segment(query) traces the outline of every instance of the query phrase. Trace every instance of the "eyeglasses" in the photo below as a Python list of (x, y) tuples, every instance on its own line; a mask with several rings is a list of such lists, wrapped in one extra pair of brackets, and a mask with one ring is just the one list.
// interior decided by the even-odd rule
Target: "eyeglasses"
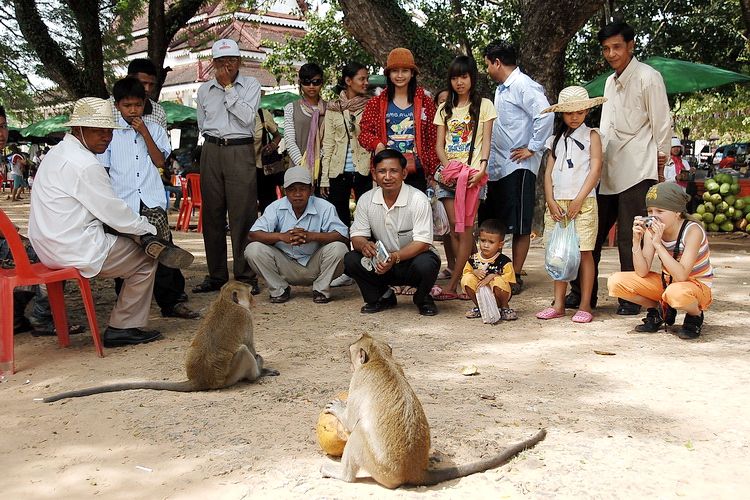
[(350, 118), (349, 129), (351, 133), (355, 133), (356, 131), (356, 116), (352, 114), (351, 114), (349, 118)]
[(317, 79), (302, 79), (300, 80), (302, 85), (307, 86), (313, 85), (314, 86), (319, 86), (323, 85), (323, 79), (319, 78), (315, 78)]

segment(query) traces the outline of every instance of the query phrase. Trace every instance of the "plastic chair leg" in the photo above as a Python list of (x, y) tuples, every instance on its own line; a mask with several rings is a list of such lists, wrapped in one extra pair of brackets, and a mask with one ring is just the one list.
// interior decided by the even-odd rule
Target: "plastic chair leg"
[(69, 330), (63, 292), (63, 282), (53, 282), (46, 285), (56, 331), (60, 347), (66, 347), (70, 344), (69, 335)]
[(81, 278), (78, 282), (83, 302), (87, 315), (89, 326), (96, 350), (99, 357), (104, 357), (103, 346), (99, 332), (95, 308), (89, 282), (87, 279)]
[(0, 297), (2, 303), (0, 307), (0, 373), (6, 373), (11, 374), (15, 373), (14, 357), (13, 314), (13, 287), (4, 282), (0, 282)]

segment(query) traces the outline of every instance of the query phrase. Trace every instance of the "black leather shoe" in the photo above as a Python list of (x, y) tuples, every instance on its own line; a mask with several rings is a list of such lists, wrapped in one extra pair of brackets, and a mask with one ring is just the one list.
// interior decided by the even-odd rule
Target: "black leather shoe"
[(258, 295), (260, 292), (260, 288), (258, 283), (256, 282), (251, 284), (251, 295)]
[(420, 315), (427, 316), (434, 316), (438, 314), (438, 310), (432, 298), (428, 297), (423, 303), (417, 305), (418, 310)]
[(317, 304), (324, 304), (329, 302), (330, 298), (325, 296), (323, 293), (316, 290), (313, 290), (313, 302)]
[(366, 303), (361, 309), (361, 313), (369, 314), (376, 313), (380, 312), (387, 309), (393, 308), (397, 306), (397, 300), (395, 295), (390, 289), (385, 295), (381, 297), (374, 303)]
[(698, 338), (701, 332), (704, 318), (703, 311), (700, 316), (686, 315), (682, 326), (677, 333), (678, 337), (685, 340), (690, 340)]
[(578, 309), (580, 306), (581, 296), (573, 292), (571, 292), (566, 295), (565, 300), (565, 309)]
[(204, 281), (192, 288), (192, 293), (206, 293), (220, 290), (224, 283), (219, 284), (211, 281), (207, 276)]
[(641, 325), (637, 325), (634, 330), (641, 333), (653, 333), (658, 332), (660, 327), (665, 323), (662, 317), (661, 312), (658, 308), (647, 308), (647, 316), (641, 321), (645, 324)]
[(619, 305), (616, 313), (618, 315), (638, 315), (642, 309), (640, 305), (625, 301)]
[(281, 295), (275, 297), (271, 296), (270, 298), (270, 302), (273, 303), (284, 303), (288, 301), (291, 297), (291, 288), (289, 285), (283, 292)]
[(194, 311), (183, 303), (179, 302), (169, 311), (162, 310), (162, 317), (173, 317), (187, 319), (195, 319), (200, 316), (198, 312)]
[(123, 329), (111, 327), (107, 327), (103, 336), (103, 345), (108, 348), (139, 344), (151, 342), (163, 337), (159, 331), (151, 330), (144, 330), (137, 328), (129, 328)]

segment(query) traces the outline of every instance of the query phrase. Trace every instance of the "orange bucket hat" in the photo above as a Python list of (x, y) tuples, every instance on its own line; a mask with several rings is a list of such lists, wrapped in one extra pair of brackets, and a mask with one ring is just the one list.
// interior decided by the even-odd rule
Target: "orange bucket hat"
[(388, 56), (385, 71), (387, 72), (394, 69), (398, 69), (402, 68), (409, 69), (418, 72), (412, 52), (408, 49), (399, 47), (392, 50)]

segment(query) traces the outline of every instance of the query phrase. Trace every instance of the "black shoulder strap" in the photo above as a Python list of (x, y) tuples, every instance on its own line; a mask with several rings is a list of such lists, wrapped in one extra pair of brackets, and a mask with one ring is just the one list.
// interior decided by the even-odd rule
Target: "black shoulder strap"
[[(474, 129), (472, 135), (469, 152), (468, 161), (468, 165), (471, 165), (472, 160), (475, 146), (475, 142), (477, 134), (478, 127), (480, 126), (479, 120), (477, 118), (477, 123), (474, 124)], [(470, 116), (470, 120), (471, 122), (471, 118)]]
[[(680, 245), (684, 234), (684, 232), (689, 222), (686, 218), (683, 222), (678, 233), (672, 255), (675, 260), (679, 254)], [(662, 267), (661, 278), (663, 289), (666, 289), (668, 285), (672, 283), (673, 279), (671, 275), (669, 277), (669, 283), (667, 283), (664, 271), (663, 270), (663, 264)]]

